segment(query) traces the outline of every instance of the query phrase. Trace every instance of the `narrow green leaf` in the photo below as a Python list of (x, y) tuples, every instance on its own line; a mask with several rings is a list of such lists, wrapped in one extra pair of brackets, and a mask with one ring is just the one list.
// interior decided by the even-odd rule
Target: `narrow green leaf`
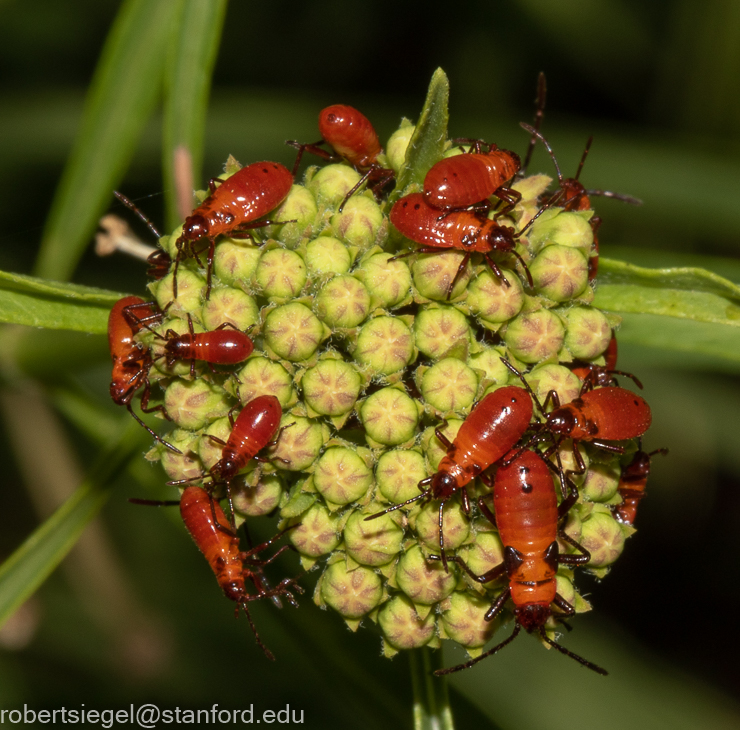
[(396, 187), (390, 197), (389, 204), (391, 204), (403, 194), (410, 185), (415, 184), (421, 187), (428, 171), (443, 155), (447, 139), (449, 90), (449, 81), (443, 69), (437, 69), (433, 75), (422, 111), (407, 150), (405, 163), (399, 174)]
[(191, 195), (192, 188), (200, 182), (207, 108), (212, 75), (226, 12), (227, 0), (185, 0), (181, 18), (168, 62), (165, 77), (166, 88), (163, 139), (163, 163), (168, 229), (176, 227), (182, 220), (181, 213), (178, 209), (176, 177), (176, 156), (183, 161), (189, 159), (192, 178), (188, 181), (186, 192)]
[(442, 651), (435, 651), (433, 657), (429, 647), (422, 647), (417, 649), (412, 649), (408, 652), (409, 657), (414, 698), (413, 710), (414, 724), (414, 730), (454, 730), (454, 723), (450, 706), (447, 681), (447, 676), (438, 677), (433, 674), (434, 670), (442, 668)]
[(44, 328), (71, 330), (97, 334), (106, 332), (109, 312), (112, 305), (124, 295), (106, 290), (74, 284), (64, 283), (0, 271), (0, 322), (12, 323)]
[(98, 220), (104, 210), (134, 151), (142, 129), (154, 106), (160, 92), (168, 37), (171, 33), (173, 20), (180, 8), (182, 0), (125, 0), (105, 44), (87, 99), (80, 132), (58, 188), (46, 226), (35, 273), (47, 278), (66, 280), (70, 277), (82, 253), (89, 242)]
[(695, 365), (714, 366), (724, 370), (736, 371), (740, 364), (740, 287), (717, 275), (699, 268), (647, 269), (616, 261), (604, 260), (600, 263), (600, 281), (594, 302), (600, 308), (620, 314), (624, 319), (619, 334), (619, 341), (680, 354), (682, 359), (691, 356)]
[(146, 433), (136, 423), (130, 422), (113, 447), (102, 454), (89, 474), (77, 490), (51, 517), (32, 533), (20, 547), (0, 566), (0, 626), (26, 600), (31, 596), (51, 573), (74, 545), (84, 528), (96, 515), (110, 494), (112, 482), (131, 456), (142, 449), (146, 441)]

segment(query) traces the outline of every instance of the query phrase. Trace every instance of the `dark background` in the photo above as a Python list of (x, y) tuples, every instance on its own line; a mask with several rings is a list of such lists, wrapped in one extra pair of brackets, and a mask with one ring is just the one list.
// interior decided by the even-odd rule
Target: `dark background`
[[(600, 200), (602, 255), (654, 266), (701, 264), (737, 281), (740, 226), (740, 7), (732, 0), (644, 2), (636, 0), (527, 1), (450, 3), (234, 2), (229, 9), (215, 74), (207, 131), (204, 178), (213, 176), (230, 152), (245, 163), (258, 159), (294, 160), (285, 138), (315, 141), (317, 112), (332, 102), (360, 107), (385, 140), (404, 116), (416, 119), (434, 68), (443, 67), (451, 81), (451, 136), (482, 137), (523, 153), (528, 138), (517, 122), (532, 121), (537, 73), (546, 72), (549, 92), (542, 131), (553, 146), (565, 175), (573, 175), (588, 135), (596, 137), (581, 178), (587, 187), (627, 192), (645, 201), (641, 208)], [(737, 363), (700, 371), (685, 368), (679, 355), (664, 356), (624, 343), (619, 366), (640, 376), (655, 417), (646, 448), (669, 447), (672, 455), (657, 458), (634, 536), (608, 578), (585, 585), (596, 610), (577, 621), (563, 643), (613, 672), (603, 681), (527, 638), (455, 680), (454, 707), (460, 726), (487, 725), (482, 710), (506, 728), (531, 727), (589, 721), (605, 727), (629, 717), (632, 727), (692, 727), (694, 715), (707, 727), (737, 726), (740, 673), (738, 628), (740, 529), (740, 478)], [(405, 656), (384, 660), (372, 630), (350, 635), (336, 616), (318, 612), (307, 595), (300, 611), (254, 608), (262, 636), (279, 658), (274, 666), (261, 657), (242, 618), (238, 623), (175, 515), (129, 506), (125, 499), (146, 489), (126, 474), (97, 525), (102, 542), (80, 550), (42, 588), (25, 610), (31, 634), (17, 649), (0, 649), (0, 706), (117, 708), (150, 700), (166, 707), (242, 707), (252, 701), (263, 709), (306, 709), (308, 726), (409, 724), (411, 696)], [(31, 272), (43, 224), (79, 122), (84, 94), (119, 3), (99, 0), (31, 0), (0, 5), (0, 270)], [(6, 476), (0, 496), (0, 558), (9, 554), (38, 523), (44, 496), (28, 497), (22, 460), (11, 451), (16, 426), (7, 421), (0, 432)], [(163, 221), (159, 119), (152, 119), (121, 188), (156, 221)], [(133, 260), (97, 258), (90, 249), (73, 280), (121, 291), (142, 291), (143, 267)], [(80, 351), (90, 352), (89, 366), (72, 377), (107, 406), (108, 363), (103, 338), (78, 337)], [(67, 430), (83, 465), (92, 447), (86, 435)], [(146, 493), (170, 498), (157, 471), (144, 469), (143, 481), (158, 486)], [(552, 161), (539, 149), (530, 170), (553, 174)], [(38, 459), (52, 459), (53, 445), (38, 436)], [(58, 376), (49, 363), (39, 373), (47, 386)]]

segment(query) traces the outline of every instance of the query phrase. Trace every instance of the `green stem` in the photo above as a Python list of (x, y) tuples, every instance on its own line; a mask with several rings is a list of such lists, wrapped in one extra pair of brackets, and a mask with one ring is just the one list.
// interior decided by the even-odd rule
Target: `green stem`
[(435, 677), (433, 671), (441, 666), (441, 650), (433, 654), (427, 646), (409, 651), (411, 673), (414, 697), (413, 713), (415, 730), (454, 730), (454, 724), (449, 701), (447, 681), (446, 677)]

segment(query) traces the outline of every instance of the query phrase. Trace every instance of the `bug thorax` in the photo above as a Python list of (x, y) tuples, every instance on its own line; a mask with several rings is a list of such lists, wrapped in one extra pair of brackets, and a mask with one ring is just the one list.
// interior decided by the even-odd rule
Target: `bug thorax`
[(570, 409), (564, 408), (559, 408), (551, 412), (547, 417), (547, 423), (548, 427), (552, 432), (566, 435), (572, 433), (576, 426), (576, 419), (575, 415)]
[(236, 476), (241, 466), (233, 459), (228, 457), (224, 457), (214, 464), (210, 471), (212, 478), (217, 482), (227, 483), (232, 481)]
[(543, 626), (552, 613), (549, 604), (537, 603), (531, 603), (520, 607), (515, 607), (514, 612), (516, 621), (528, 632), (538, 629)]

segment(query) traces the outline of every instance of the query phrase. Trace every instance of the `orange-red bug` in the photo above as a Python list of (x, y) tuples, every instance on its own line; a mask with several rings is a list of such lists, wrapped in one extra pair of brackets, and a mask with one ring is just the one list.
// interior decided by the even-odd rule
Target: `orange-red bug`
[(190, 376), (195, 377), (195, 361), (205, 362), (212, 368), (213, 364), (233, 365), (245, 361), (254, 350), (254, 344), (247, 334), (228, 322), (223, 323), (213, 330), (195, 333), (191, 316), (188, 312), (187, 318), (189, 332), (180, 334), (169, 328), (163, 336), (151, 329), (155, 337), (164, 341), (164, 353), (152, 359), (165, 358), (169, 368), (178, 360), (190, 360)]
[(615, 517), (621, 522), (632, 525), (635, 519), (639, 503), (645, 495), (646, 483), (651, 469), (651, 457), (658, 454), (668, 455), (668, 449), (662, 448), (649, 453), (643, 452), (641, 445), (631, 460), (622, 470), (618, 488), (618, 492), (622, 498), (622, 503), (612, 506), (612, 511)]
[(148, 376), (152, 361), (149, 349), (144, 347), (133, 338), (140, 328), (138, 317), (132, 317), (130, 313), (133, 309), (144, 309), (144, 320), (157, 319), (160, 315), (154, 311), (155, 304), (145, 302), (137, 296), (123, 297), (111, 309), (108, 322), (108, 341), (113, 364), (110, 391), (111, 398), (116, 404), (125, 406), (136, 421), (143, 427), (157, 440), (175, 453), (182, 453), (158, 435), (137, 416), (132, 409), (131, 402), (137, 391), (141, 390), (141, 410), (146, 413), (159, 411), (169, 418), (163, 404), (149, 408), (150, 388)]
[(435, 209), (446, 210), (465, 208), (483, 202), (493, 195), (504, 201), (506, 205), (498, 214), (503, 214), (514, 207), (521, 199), (521, 194), (505, 185), (519, 170), (521, 165), (519, 156), (513, 152), (499, 148), (494, 144), (489, 144), (486, 152), (481, 151), (481, 142), (476, 142), (470, 152), (442, 159), (430, 168), (424, 179), (424, 200)]
[(363, 175), (358, 182), (347, 194), (339, 207), (340, 213), (346, 202), (365, 182), (375, 194), (394, 179), (394, 171), (381, 166), (377, 161), (382, 149), (378, 136), (371, 122), (358, 110), (348, 105), (336, 104), (325, 108), (320, 112), (318, 125), (322, 138), (319, 142), (311, 144), (303, 144), (293, 141), (287, 143), (299, 150), (293, 169), (293, 175), (297, 172), (304, 151), (308, 151), (328, 160), (335, 160), (334, 156), (319, 147), (322, 143), (327, 143), (337, 155), (345, 160)]
[[(545, 402), (541, 404), (521, 373), (506, 360), (501, 358), (505, 365), (520, 378), (545, 419), (543, 423), (533, 424), (536, 434), (546, 432), (550, 434), (556, 451), (562, 441), (569, 438), (573, 440), (573, 453), (579, 470), (573, 473), (584, 473), (586, 468), (578, 447), (578, 441), (586, 441), (608, 451), (621, 454), (625, 448), (607, 442), (626, 440), (641, 436), (648, 430), (652, 419), (650, 407), (644, 399), (632, 392), (616, 386), (600, 388), (583, 393), (571, 402), (561, 405), (556, 391), (552, 390), (547, 395)], [(549, 413), (544, 412), (551, 401), (555, 408)]]
[(271, 224), (275, 221), (258, 220), (280, 205), (290, 192), (293, 182), (293, 175), (282, 164), (273, 162), (256, 162), (242, 168), (225, 180), (214, 178), (209, 181), (210, 196), (185, 219), (182, 232), (176, 242), (177, 253), (174, 270), (173, 295), (177, 298), (177, 273), (181, 257), (185, 254), (186, 246), (192, 255), (197, 255), (195, 243), (205, 238), (208, 242), (206, 299), (210, 296), (215, 241), (218, 236), (226, 234), (234, 238), (249, 237), (249, 229)]
[[(247, 403), (232, 424), (232, 430), (226, 442), (212, 435), (207, 435), (210, 439), (223, 446), (221, 457), (210, 469), (209, 474), (214, 483), (222, 483), (227, 485), (227, 495), (233, 516), (234, 512), (230, 489), (230, 483), (251, 459), (264, 460), (257, 455), (260, 450), (276, 440), (282, 411), (279, 401), (274, 395), (263, 395), (255, 398)], [(185, 484), (195, 479), (186, 479), (168, 482), (171, 485)]]
[(527, 391), (517, 386), (506, 386), (487, 395), (474, 407), (460, 428), (452, 443), (439, 429), (435, 430), (436, 436), (447, 450), (435, 474), (420, 481), (418, 487), (423, 490), (418, 496), (366, 518), (370, 520), (420, 500), (439, 500), (439, 541), (441, 557), (446, 569), (447, 563), (444, 547), (443, 516), (444, 506), (455, 493), (460, 491), (464, 511), (469, 515), (470, 507), (466, 485), (505, 455), (519, 440), (529, 426), (532, 415), (532, 401)]
[[(473, 660), (457, 666), (434, 672), (441, 675), (468, 668), (503, 648), (516, 638), (522, 628), (529, 633), (536, 632), (549, 645), (599, 674), (606, 675), (606, 671), (568, 650), (547, 636), (544, 626), (549, 618), (573, 616), (575, 609), (556, 591), (556, 576), (558, 564), (581, 565), (590, 561), (590, 554), (559, 529), (560, 520), (565, 517), (575, 498), (567, 499), (558, 507), (552, 476), (543, 458), (534, 451), (526, 450), (515, 455), (512, 460), (498, 469), (494, 484), (493, 499), (495, 515), (491, 513), (481, 498), (478, 503), (484, 515), (497, 526), (504, 549), (504, 559), (502, 563), (482, 575), (475, 575), (459, 557), (455, 559), (476, 582), (485, 583), (506, 575), (510, 584), (495, 600), (486, 614), (486, 620), (494, 620), (510, 597), (514, 605), (515, 627), (511, 636)], [(558, 536), (575, 546), (581, 554), (560, 554), (558, 544)], [(553, 605), (558, 609), (557, 614), (551, 610)]]
[[(532, 139), (540, 139), (545, 146), (553, 161), (558, 178), (561, 192), (557, 201), (552, 204), (562, 207), (567, 211), (587, 211), (592, 209), (590, 196), (597, 196), (613, 198), (634, 205), (642, 205), (642, 201), (631, 196), (602, 190), (587, 190), (579, 180), (586, 159), (593, 141), (593, 135), (588, 139), (574, 178), (563, 178), (562, 174), (551, 146), (538, 130), (524, 123), (520, 123), (522, 127), (532, 135)], [(593, 254), (589, 259), (589, 280), (593, 280), (597, 276), (599, 247), (597, 232), (602, 222), (601, 218), (595, 215), (589, 220), (593, 233)]]
[(423, 195), (417, 192), (400, 198), (393, 206), (390, 216), (391, 222), (402, 234), (422, 247), (411, 252), (395, 256), (394, 259), (417, 253), (435, 253), (442, 249), (458, 249), (464, 251), (465, 255), (454, 278), (448, 287), (448, 300), (472, 253), (482, 253), (494, 273), (506, 286), (510, 286), (499, 266), (490, 256), (490, 252), (511, 253), (519, 260), (526, 273), (529, 284), (533, 286), (531, 275), (523, 259), (515, 249), (517, 239), (523, 234), (536, 218), (536, 215), (518, 234), (513, 228), (501, 225), (474, 211), (456, 210), (444, 213), (428, 205)]
[[(238, 616), (239, 606), (244, 610), (258, 644), (270, 659), (275, 658), (261, 641), (248, 610), (247, 603), (264, 598), (277, 598), (283, 595), (293, 606), (298, 605), (290, 590), (291, 587), (302, 592), (292, 579), (284, 579), (274, 588), (269, 587), (262, 576), (262, 567), (276, 558), (287, 546), (283, 547), (267, 560), (260, 560), (254, 557), (284, 533), (245, 552), (240, 551), (238, 536), (232, 531), (221, 507), (208, 492), (198, 486), (190, 486), (183, 491), (180, 502), (180, 512), (186, 528), (210, 565), (226, 597), (238, 604), (234, 612)], [(247, 591), (246, 580), (250, 580), (258, 593), (252, 594)]]

